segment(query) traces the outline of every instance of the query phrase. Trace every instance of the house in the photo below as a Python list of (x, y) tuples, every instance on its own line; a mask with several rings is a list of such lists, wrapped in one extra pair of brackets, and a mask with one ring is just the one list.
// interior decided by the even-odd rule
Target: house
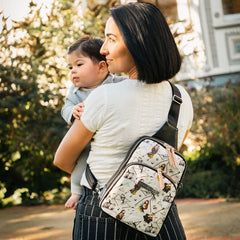
[[(187, 80), (188, 82), (196, 87), (200, 87), (207, 84), (223, 85), (230, 80), (234, 82), (240, 79), (240, 0), (158, 0), (146, 0), (143, 2), (151, 2), (161, 9), (170, 25), (172, 31), (173, 31), (181, 53), (184, 57), (182, 67), (176, 78), (177, 81)], [(131, 2), (122, 0), (122, 3)]]

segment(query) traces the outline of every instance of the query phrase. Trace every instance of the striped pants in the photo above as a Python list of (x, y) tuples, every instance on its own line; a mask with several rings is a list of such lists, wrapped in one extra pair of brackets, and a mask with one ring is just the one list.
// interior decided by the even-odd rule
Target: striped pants
[(186, 239), (185, 233), (178, 215), (177, 208), (175, 204), (173, 204), (167, 217), (157, 237), (151, 237), (140, 232), (124, 224), (105, 213), (101, 209), (98, 205), (98, 194), (95, 192), (87, 188), (84, 188), (84, 193), (80, 199), (77, 207), (76, 214), (74, 222), (73, 235), (73, 240), (182, 240)]

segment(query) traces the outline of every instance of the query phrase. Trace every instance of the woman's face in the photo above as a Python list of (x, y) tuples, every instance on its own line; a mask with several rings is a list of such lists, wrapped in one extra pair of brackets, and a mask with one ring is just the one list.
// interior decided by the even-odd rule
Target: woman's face
[(134, 61), (129, 51), (126, 46), (118, 28), (113, 18), (111, 16), (106, 23), (105, 32), (105, 41), (100, 50), (100, 54), (106, 55), (107, 65), (108, 63), (108, 68), (111, 73), (114, 73), (129, 72), (135, 65)]

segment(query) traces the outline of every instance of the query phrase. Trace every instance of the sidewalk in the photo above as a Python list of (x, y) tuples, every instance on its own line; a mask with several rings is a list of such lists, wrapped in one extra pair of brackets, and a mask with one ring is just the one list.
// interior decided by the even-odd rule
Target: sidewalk
[(226, 202), (225, 199), (212, 199), (208, 200), (192, 199), (183, 200), (177, 200), (176, 202), (179, 210), (179, 214), (183, 224), (188, 240), (240, 240), (240, 202)]
[[(71, 240), (71, 235), (74, 216), (74, 210), (70, 209), (65, 209), (63, 205), (58, 205), (56, 206), (45, 206), (23, 207), (14, 207), (0, 210), (0, 240)], [(230, 203), (222, 199), (202, 200), (198, 199), (185, 199), (176, 201), (178, 208), (180, 217), (184, 226), (188, 240), (240, 240), (240, 203)]]

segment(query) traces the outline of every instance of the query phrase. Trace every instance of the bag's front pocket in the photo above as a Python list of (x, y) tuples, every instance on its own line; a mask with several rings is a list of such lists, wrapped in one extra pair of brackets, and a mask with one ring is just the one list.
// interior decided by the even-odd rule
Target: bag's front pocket
[(176, 189), (174, 183), (164, 175), (160, 179), (157, 170), (147, 165), (136, 163), (132, 163), (127, 165), (116, 180), (112, 184), (109, 191), (104, 195), (104, 199), (101, 200), (101, 207), (106, 213), (130, 226), (151, 236), (156, 236), (160, 230), (163, 222), (165, 219), (176, 194)]

